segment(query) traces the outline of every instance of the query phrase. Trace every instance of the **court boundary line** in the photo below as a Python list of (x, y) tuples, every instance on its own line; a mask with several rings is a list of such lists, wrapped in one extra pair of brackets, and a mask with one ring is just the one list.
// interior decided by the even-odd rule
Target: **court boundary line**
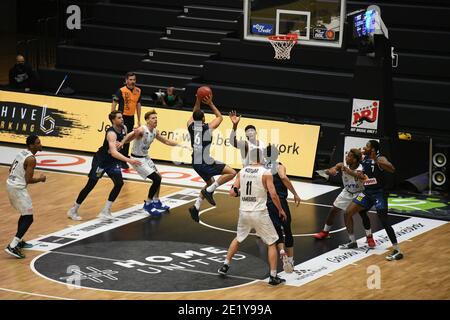
[(12, 292), (13, 293), (23, 294), (35, 296), (45, 297), (54, 299), (65, 300), (75, 300), (77, 299), (61, 297), (53, 296), (42, 294), (35, 293), (22, 291), (10, 289), (0, 287), (0, 291)]

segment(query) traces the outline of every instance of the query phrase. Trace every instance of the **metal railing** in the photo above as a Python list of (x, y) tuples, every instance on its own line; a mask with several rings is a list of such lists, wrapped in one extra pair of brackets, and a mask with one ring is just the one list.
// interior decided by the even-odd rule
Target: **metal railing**
[(31, 65), (34, 70), (44, 67), (50, 67), (54, 65), (56, 61), (56, 17), (47, 17), (38, 20), (36, 24), (36, 32), (31, 39), (19, 40), (16, 44), (16, 53), (24, 56), (27, 62)]
[(58, 44), (67, 43), (71, 43), (75, 31), (68, 30), (66, 26), (66, 20), (68, 16), (66, 12), (68, 6), (73, 3), (77, 4), (81, 9), (82, 24), (91, 20), (92, 12), (96, 2), (109, 2), (104, 0), (100, 0), (93, 3), (92, 2), (79, 0), (78, 1), (58, 0), (56, 3), (56, 16), (41, 18), (36, 21), (35, 32), (30, 39), (17, 41), (16, 46), (16, 54), (22, 54), (30, 65), (36, 70), (40, 68), (46, 68), (53, 67), (56, 62), (56, 49)]

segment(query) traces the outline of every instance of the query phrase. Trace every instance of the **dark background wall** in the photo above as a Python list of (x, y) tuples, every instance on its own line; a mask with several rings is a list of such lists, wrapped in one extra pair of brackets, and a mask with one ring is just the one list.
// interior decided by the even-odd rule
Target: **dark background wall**
[[(242, 0), (112, 0), (90, 2), (83, 12), (82, 30), (65, 33), (57, 47), (56, 68), (41, 68), (40, 73), (42, 78), (44, 91), (54, 92), (65, 75), (69, 75), (67, 83), (75, 90), (75, 96), (108, 100), (117, 87), (123, 84), (123, 73), (130, 70), (138, 71), (138, 81), (143, 89), (145, 103), (151, 103), (150, 93), (172, 84), (186, 100), (184, 108), (190, 110), (197, 87), (205, 84), (212, 87), (216, 102), (225, 112), (235, 108), (245, 115), (304, 123), (320, 124), (322, 128), (318, 153), (330, 153), (336, 144), (336, 138), (344, 129), (347, 111), (350, 106), (350, 90), (357, 50), (351, 35), (347, 35), (344, 47), (339, 49), (298, 46), (293, 49), (291, 60), (284, 62), (274, 61), (272, 48), (269, 44), (242, 40)], [(411, 132), (416, 137), (429, 135), (446, 139), (450, 137), (450, 25), (450, 1), (434, 0), (417, 0), (367, 1), (354, 0), (346, 2), (348, 12), (376, 4), (381, 7), (383, 19), (389, 30), (391, 42), (399, 56), (399, 65), (393, 72), (394, 102), (399, 131)], [(56, 1), (22, 1), (18, 3), (17, 25), (19, 30), (31, 29), (32, 21), (46, 13), (50, 15), (56, 12)]]
[(0, 2), (0, 10), (1, 14), (0, 25), (0, 32), (16, 32), (16, 25), (17, 27), (16, 21), (17, 1), (15, 0), (4, 0)]

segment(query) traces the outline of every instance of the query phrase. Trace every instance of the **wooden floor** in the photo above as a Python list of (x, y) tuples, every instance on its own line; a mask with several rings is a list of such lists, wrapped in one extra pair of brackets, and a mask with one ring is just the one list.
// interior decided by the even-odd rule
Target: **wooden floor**
[[(26, 251), (27, 257), (22, 260), (15, 259), (2, 252), (0, 254), (0, 299), (278, 299), (348, 299), (352, 300), (371, 299), (450, 299), (450, 223), (401, 244), (406, 259), (393, 262), (386, 261), (383, 255), (372, 255), (354, 265), (349, 266), (300, 287), (283, 286), (271, 287), (262, 282), (237, 288), (198, 293), (168, 294), (134, 294), (110, 292), (88, 289), (70, 289), (64, 285), (52, 282), (38, 276), (31, 271), (29, 265), (32, 259), (42, 253), (33, 251)], [(30, 239), (62, 229), (77, 222), (67, 219), (65, 213), (75, 200), (78, 193), (87, 181), (85, 176), (46, 172), (48, 182), (29, 186), (35, 212), (34, 222), (25, 238)], [(5, 247), (16, 232), (18, 215), (10, 206), (5, 189), (5, 182), (8, 171), (6, 167), (0, 167), (0, 212), (1, 216), (0, 233), (0, 244)], [(80, 209), (80, 213), (85, 220), (94, 218), (102, 208), (111, 187), (111, 181), (107, 178), (101, 180)], [(113, 212), (140, 203), (146, 196), (148, 189), (142, 182), (126, 182), (118, 199), (113, 207)], [(372, 265), (378, 266), (381, 271), (381, 289), (367, 289), (367, 267)], [(177, 187), (162, 186), (161, 196), (179, 190)]]

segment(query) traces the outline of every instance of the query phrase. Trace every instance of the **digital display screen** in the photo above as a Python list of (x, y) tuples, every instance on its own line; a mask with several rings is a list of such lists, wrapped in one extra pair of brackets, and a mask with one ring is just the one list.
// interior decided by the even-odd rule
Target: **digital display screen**
[(368, 10), (363, 13), (359, 14), (354, 17), (354, 35), (357, 37), (361, 37), (369, 35), (374, 33), (375, 29), (375, 20), (377, 12), (374, 10)]

